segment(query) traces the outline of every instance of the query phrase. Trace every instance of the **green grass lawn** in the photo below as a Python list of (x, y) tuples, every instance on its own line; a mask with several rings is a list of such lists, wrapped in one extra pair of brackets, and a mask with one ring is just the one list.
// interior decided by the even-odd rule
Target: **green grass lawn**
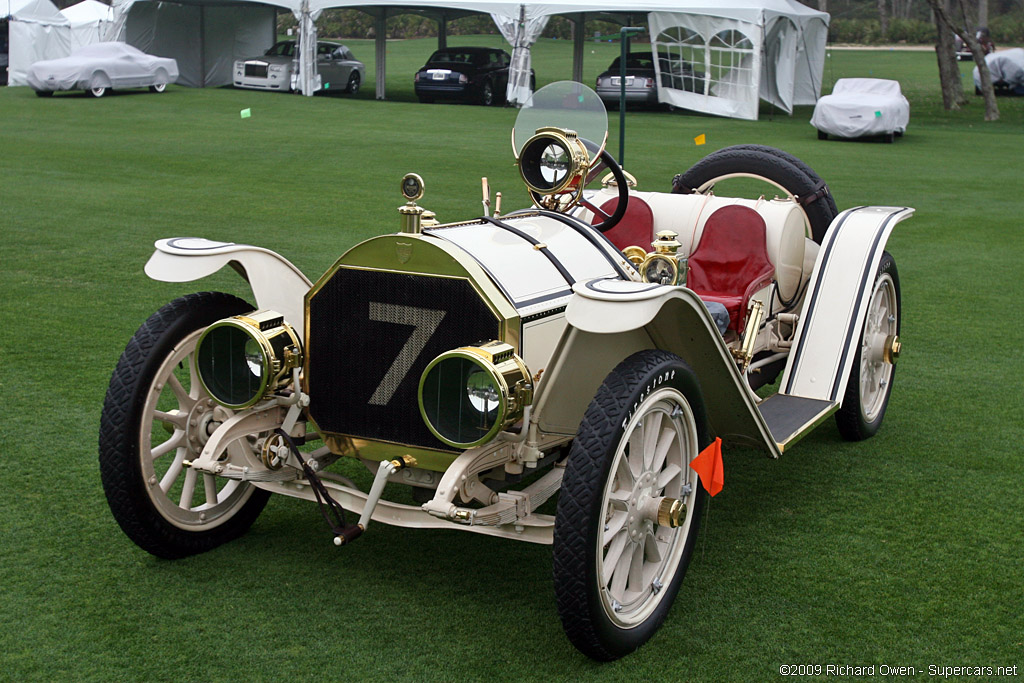
[[(899, 78), (912, 105), (909, 131), (895, 143), (817, 141), (807, 106), (788, 116), (763, 108), (761, 122), (745, 122), (656, 110), (628, 112), (627, 165), (646, 190), (669, 189), (671, 178), (714, 149), (744, 142), (778, 146), (803, 159), (829, 182), (840, 208), (866, 204), (909, 205), (918, 213), (895, 230), (888, 246), (899, 264), (903, 292), (905, 345), (885, 425), (876, 438), (857, 444), (844, 443), (830, 421), (777, 462), (739, 449), (726, 453), (726, 486), (711, 503), (694, 559), (669, 619), (650, 644), (620, 662), (600, 666), (579, 655), (562, 635), (551, 588), (550, 549), (455, 532), (406, 530), (377, 524), (351, 548), (335, 548), (313, 504), (275, 497), (246, 537), (212, 552), (177, 562), (161, 561), (136, 548), (114, 524), (101, 490), (96, 453), (99, 414), (110, 373), (136, 326), (164, 302), (191, 291), (213, 289), (249, 296), (243, 282), (232, 273), (185, 285), (152, 282), (141, 271), (157, 238), (184, 235), (251, 243), (278, 250), (314, 279), (357, 240), (397, 230), (400, 176), (414, 170), (426, 179), (425, 205), (445, 221), (478, 216), (480, 175), (504, 194), (506, 211), (528, 204), (508, 145), (515, 109), (414, 103), (410, 76), (435, 45), (429, 40), (388, 42), (389, 101), (374, 101), (370, 83), (359, 96), (301, 97), (226, 89), (169, 88), (164, 96), (128, 91), (95, 101), (76, 94), (38, 100), (28, 88), (0, 88), (0, 230), (5, 248), (0, 259), (0, 392), (0, 681), (425, 680), (775, 680), (783, 664), (910, 665), (927, 678), (928, 666), (1024, 666), (1024, 456), (1022, 284), (1024, 199), (1021, 194), (1024, 100), (1000, 100), (1002, 120), (984, 124), (979, 97), (958, 113), (942, 112), (933, 53), (833, 50), (826, 68), (826, 91), (842, 75)], [(540, 84), (570, 76), (569, 42), (540, 41), (534, 59)], [(610, 62), (618, 46), (595, 43), (585, 57), (587, 83)], [(372, 75), (372, 44), (348, 41)], [(451, 44), (498, 44), (497, 38), (451, 37)]]

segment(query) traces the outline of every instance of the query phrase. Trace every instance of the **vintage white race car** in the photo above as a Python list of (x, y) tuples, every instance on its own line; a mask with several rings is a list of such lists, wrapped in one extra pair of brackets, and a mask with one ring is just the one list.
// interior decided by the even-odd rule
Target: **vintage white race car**
[[(563, 82), (541, 89), (518, 117), (513, 137), (518, 166), (535, 205), (506, 215), (492, 210), (485, 180), (484, 216), (441, 225), (418, 204), (424, 183), (413, 173), (402, 180), (401, 230), (354, 245), (314, 282), (272, 250), (187, 237), (160, 240), (145, 272), (169, 283), (195, 280), (230, 266), (248, 278), (254, 303), (221, 293), (190, 294), (165, 305), (139, 328), (115, 369), (102, 413), (100, 455), (103, 485), (114, 516), (132, 541), (156, 556), (176, 558), (211, 549), (246, 532), (273, 493), (316, 501), (339, 546), (353, 541), (375, 522), (413, 528), (443, 528), (553, 545), (554, 588), (564, 629), (575, 647), (594, 659), (611, 660), (633, 651), (653, 635), (670, 609), (691, 556), (707, 494), (722, 487), (718, 445), (755, 447), (774, 459), (833, 413), (846, 439), (871, 437), (883, 422), (900, 347), (900, 285), (895, 263), (884, 247), (892, 229), (914, 211), (903, 207), (860, 207), (837, 214), (826, 185), (800, 161), (771, 147), (743, 146), (715, 152), (675, 179), (672, 192), (638, 192), (605, 150), (607, 118), (597, 94), (580, 84)], [(776, 199), (716, 197), (714, 183), (737, 174), (759, 177), (783, 188)], [(330, 466), (344, 457), (361, 461), (374, 475), (365, 491)], [(380, 496), (386, 482), (409, 485), (417, 505), (386, 500)], [(604, 165), (612, 171), (601, 190), (584, 189)], [(536, 511), (557, 494), (554, 515)]]

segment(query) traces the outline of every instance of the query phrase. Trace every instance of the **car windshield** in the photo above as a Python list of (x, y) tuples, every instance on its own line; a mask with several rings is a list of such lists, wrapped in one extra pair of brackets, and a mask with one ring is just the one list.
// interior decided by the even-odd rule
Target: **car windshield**
[(276, 44), (270, 48), (265, 52), (265, 56), (279, 56), (292, 57), (295, 55), (296, 47), (296, 43), (293, 41), (284, 41)]
[(487, 53), (452, 50), (443, 50), (435, 52), (430, 58), (429, 62), (463, 63), (477, 65), (482, 65), (487, 63)]

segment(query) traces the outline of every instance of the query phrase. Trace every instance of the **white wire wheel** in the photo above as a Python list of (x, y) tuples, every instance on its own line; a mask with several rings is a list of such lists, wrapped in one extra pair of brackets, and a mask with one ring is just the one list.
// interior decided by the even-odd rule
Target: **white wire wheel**
[[(99, 450), (102, 481), (110, 509), (124, 532), (139, 546), (157, 556), (175, 558), (209, 550), (246, 532), (270, 496), (252, 484), (198, 473), (183, 463), (199, 456), (207, 439), (223, 418), (199, 381), (194, 358), (195, 347), (202, 330), (216, 320), (253, 310), (248, 303), (227, 294), (209, 292), (176, 299), (151, 316), (132, 337), (113, 374), (102, 412)], [(228, 448), (249, 446), (238, 443)]]
[(689, 464), (708, 441), (702, 398), (695, 376), (681, 359), (665, 351), (649, 350), (632, 355), (609, 374), (588, 409), (570, 451), (556, 513), (553, 560), (556, 597), (565, 632), (576, 647), (593, 659), (610, 660), (630, 653), (654, 635), (668, 613), (689, 562), (706, 496)]

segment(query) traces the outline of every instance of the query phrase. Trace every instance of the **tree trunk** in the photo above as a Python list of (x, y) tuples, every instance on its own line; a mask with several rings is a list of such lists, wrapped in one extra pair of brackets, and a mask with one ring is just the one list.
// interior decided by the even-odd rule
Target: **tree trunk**
[(886, 0), (877, 0), (877, 4), (880, 23), (880, 31), (882, 40), (885, 41), (888, 35), (889, 19)]
[[(958, 24), (966, 24), (966, 18), (967, 14), (964, 0), (958, 0), (958, 8), (965, 21), (955, 23), (939, 0), (927, 0), (937, 17), (937, 26), (940, 36), (940, 41), (943, 32), (955, 31), (969, 48), (979, 71), (980, 85), (980, 90), (985, 102), (985, 111), (984, 120), (989, 121), (999, 120), (999, 112), (991, 79), (991, 75), (986, 62), (984, 51), (972, 30), (968, 26)], [(943, 59), (939, 56), (940, 64)]]
[(938, 39), (935, 46), (944, 108), (948, 110), (957, 110), (967, 102), (961, 80), (959, 66), (957, 62), (952, 32), (935, 14)]
[(988, 27), (988, 0), (978, 0), (978, 27)]
[(823, 12), (827, 12), (828, 0), (818, 0), (817, 4), (818, 6), (818, 10)]

